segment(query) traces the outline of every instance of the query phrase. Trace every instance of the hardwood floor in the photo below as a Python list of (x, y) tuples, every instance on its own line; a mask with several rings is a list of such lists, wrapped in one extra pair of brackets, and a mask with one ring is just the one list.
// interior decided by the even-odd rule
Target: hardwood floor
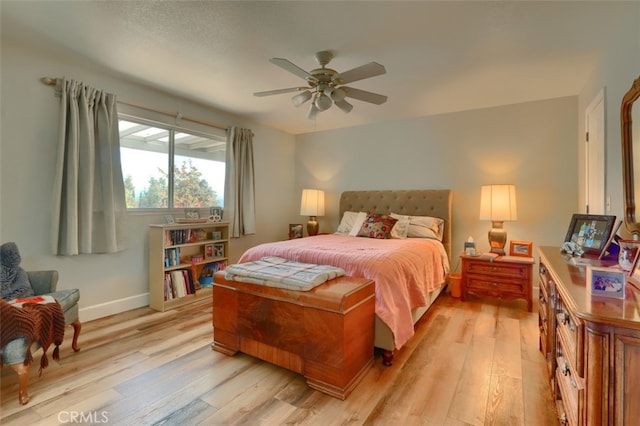
[(392, 367), (384, 367), (377, 353), (374, 366), (345, 402), (308, 388), (301, 376), (242, 354), (230, 357), (211, 350), (212, 332), (210, 302), (206, 301), (162, 313), (143, 308), (85, 323), (80, 336), (80, 352), (74, 353), (70, 346), (71, 331), (67, 330), (60, 363), (52, 362), (38, 378), (39, 351), (35, 356), (30, 379), (31, 402), (23, 407), (18, 402), (17, 376), (7, 365), (2, 368), (0, 423), (4, 425), (70, 424), (161, 425), (289, 424), (330, 425), (342, 424), (387, 425), (557, 425), (543, 359), (538, 349), (537, 309), (528, 314), (525, 302), (473, 298), (465, 303), (443, 294), (418, 325), (416, 334), (396, 356)]

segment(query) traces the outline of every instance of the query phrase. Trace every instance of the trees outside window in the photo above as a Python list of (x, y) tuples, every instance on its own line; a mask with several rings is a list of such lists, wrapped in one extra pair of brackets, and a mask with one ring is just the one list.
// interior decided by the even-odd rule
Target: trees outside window
[(125, 185), (127, 209), (207, 208), (213, 206), (222, 206), (224, 202), (225, 153), (226, 143), (220, 136), (181, 129), (135, 120), (128, 117), (119, 121), (122, 169)]

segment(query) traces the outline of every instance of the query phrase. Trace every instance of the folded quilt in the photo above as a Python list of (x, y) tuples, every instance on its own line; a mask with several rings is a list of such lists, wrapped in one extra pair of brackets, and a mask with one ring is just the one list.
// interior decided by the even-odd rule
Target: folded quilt
[(345, 275), (344, 269), (328, 265), (321, 265), (297, 262), (278, 257), (264, 257), (256, 261), (230, 265), (225, 269), (226, 279), (243, 282), (300, 291), (307, 291), (329, 280)]

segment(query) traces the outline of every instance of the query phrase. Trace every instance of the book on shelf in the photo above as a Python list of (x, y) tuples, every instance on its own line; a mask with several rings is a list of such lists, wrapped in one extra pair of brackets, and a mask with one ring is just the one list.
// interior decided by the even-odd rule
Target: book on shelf
[(181, 244), (193, 243), (198, 241), (197, 233), (197, 229), (188, 228), (186, 229), (179, 229), (165, 230), (164, 240), (165, 246)]
[(164, 297), (165, 301), (171, 300), (193, 294), (195, 294), (197, 290), (201, 288), (200, 284), (195, 281), (192, 272), (190, 268), (186, 268), (166, 272), (164, 276)]

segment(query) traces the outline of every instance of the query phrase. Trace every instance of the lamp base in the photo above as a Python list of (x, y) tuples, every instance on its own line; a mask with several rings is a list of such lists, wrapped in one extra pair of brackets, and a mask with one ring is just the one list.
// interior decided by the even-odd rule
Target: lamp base
[(507, 239), (507, 235), (506, 231), (503, 227), (503, 221), (492, 221), (492, 229), (488, 233), (488, 237), (490, 248), (490, 252), (500, 255), (505, 255), (505, 251), (504, 248), (506, 244)]
[(310, 216), (307, 225), (307, 231), (309, 236), (314, 236), (318, 234), (319, 229), (319, 225), (317, 221), (317, 217), (315, 216)]

